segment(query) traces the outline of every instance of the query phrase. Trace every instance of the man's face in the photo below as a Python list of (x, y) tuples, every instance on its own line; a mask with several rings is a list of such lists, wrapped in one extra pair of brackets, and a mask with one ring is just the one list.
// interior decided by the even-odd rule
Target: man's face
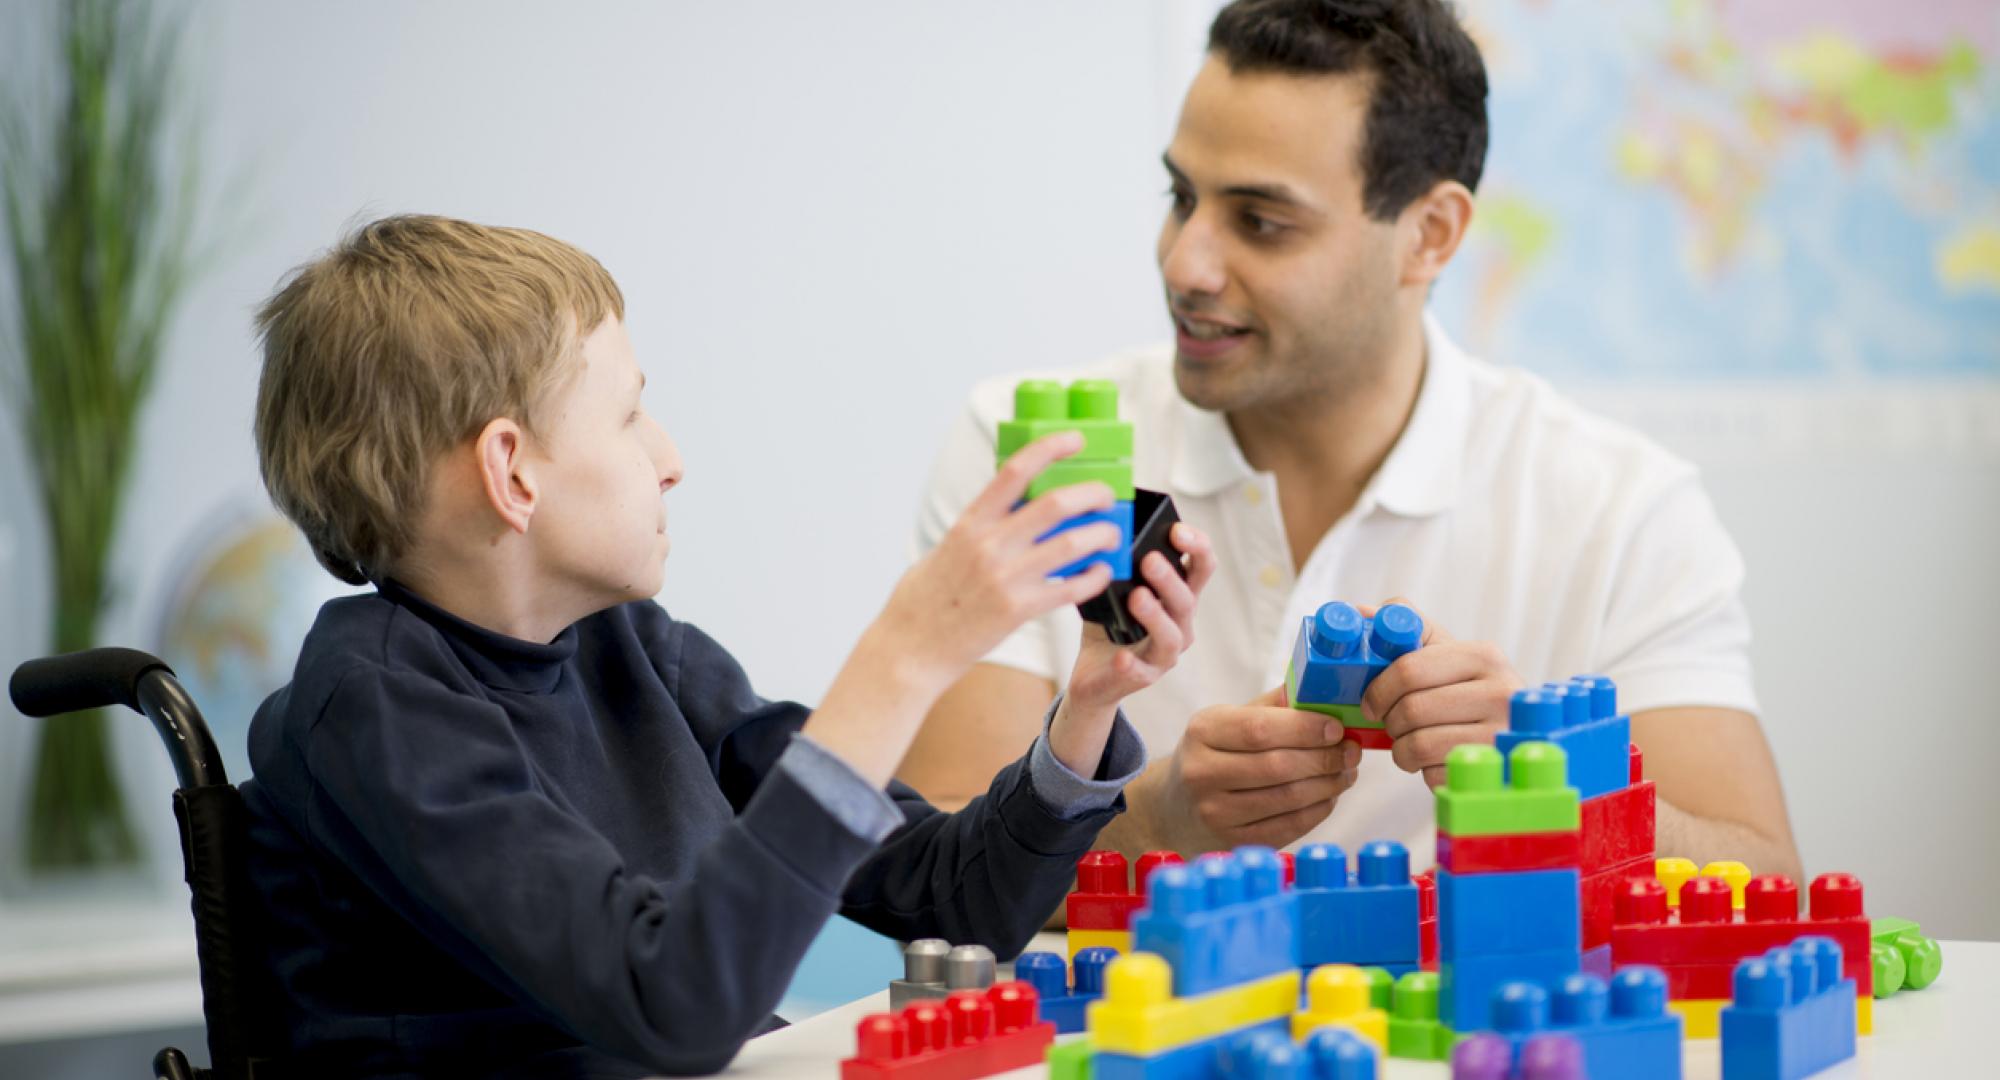
[(639, 402), (644, 380), (623, 325), (613, 316), (598, 326), (584, 341), (580, 368), (554, 396), (538, 428), (543, 438), (534, 441), (535, 473), (540, 490), (530, 529), (541, 568), (559, 588), (610, 605), (656, 595), (662, 584), (664, 560), (669, 548), (662, 494), (680, 480), (683, 466), (676, 446)]
[(1165, 159), (1173, 199), (1159, 238), (1158, 259), (1177, 338), (1176, 375), (1181, 394), (1197, 407), (1228, 412), (1336, 390), (1372, 376), (1392, 331), (1398, 278), (1396, 224), (1371, 220), (1363, 210), (1360, 158), (1370, 81), (1363, 75), (1319, 76), (1235, 72), (1212, 55), (1192, 83)]

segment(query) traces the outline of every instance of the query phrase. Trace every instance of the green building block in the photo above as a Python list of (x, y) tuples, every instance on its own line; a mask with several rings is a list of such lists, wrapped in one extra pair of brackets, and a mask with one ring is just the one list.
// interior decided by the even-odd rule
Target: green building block
[(1339, 719), (1345, 728), (1367, 728), (1380, 730), (1386, 728), (1383, 723), (1366, 719), (1358, 705), (1342, 705), (1298, 702), (1299, 679), (1294, 665), (1288, 662), (1286, 677), (1287, 699), (1293, 709), (1327, 715)]
[(1131, 501), (1134, 497), (1133, 469), (1129, 460), (1117, 462), (1064, 460), (1053, 463), (1041, 472), (1029, 485), (1025, 498), (1033, 499), (1048, 491), (1074, 484), (1095, 481), (1105, 483), (1113, 489), (1117, 501)]
[(1395, 979), (1384, 967), (1363, 967), (1363, 972), (1369, 980), (1371, 1007), (1387, 1010), (1391, 1007)]
[(1503, 760), (1499, 751), (1490, 745), (1470, 744), (1452, 748), (1447, 757), (1447, 783), (1435, 791), (1437, 830), (1452, 836), (1480, 836), (1576, 830), (1580, 828), (1579, 792), (1567, 784), (1565, 752), (1553, 743), (1528, 740), (1517, 745), (1504, 763), (1511, 766), (1512, 786), (1503, 783)]
[(999, 424), (996, 454), (1000, 463), (1034, 440), (1053, 433), (1074, 430), (1085, 435), (1085, 448), (1067, 460), (1129, 461), (1133, 454), (1133, 425), (1117, 419), (1117, 386), (1108, 380), (1080, 379), (1065, 387), (1052, 380), (1026, 380), (1016, 386), (1014, 418)]
[(1942, 959), (1940, 947), (1936, 941), (1922, 935), (1920, 925), (1911, 920), (1894, 917), (1882, 917), (1871, 921), (1871, 952), (1873, 997), (1886, 998), (1901, 989), (1921, 990), (1933, 983), (1941, 971)]
[(1436, 972), (1417, 971), (1407, 973), (1394, 983), (1388, 1018), (1388, 1056), (1398, 1058), (1429, 1061), (1448, 1061), (1452, 1040), (1451, 1034), (1439, 1021), (1439, 976)]
[(1093, 1046), (1086, 1037), (1068, 1041), (1058, 1042), (1050, 1047), (1046, 1057), (1050, 1080), (1090, 1080), (1092, 1069)]

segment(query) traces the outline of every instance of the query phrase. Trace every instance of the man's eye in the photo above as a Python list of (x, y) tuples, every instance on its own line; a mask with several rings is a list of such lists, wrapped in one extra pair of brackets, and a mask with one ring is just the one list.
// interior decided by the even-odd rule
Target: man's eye
[(1243, 215), (1244, 228), (1251, 234), (1258, 237), (1272, 237), (1286, 230), (1288, 226), (1254, 213), (1247, 213)]
[(1184, 214), (1193, 206), (1194, 200), (1191, 194), (1177, 187), (1170, 187), (1167, 192), (1170, 198), (1172, 206), (1176, 212)]

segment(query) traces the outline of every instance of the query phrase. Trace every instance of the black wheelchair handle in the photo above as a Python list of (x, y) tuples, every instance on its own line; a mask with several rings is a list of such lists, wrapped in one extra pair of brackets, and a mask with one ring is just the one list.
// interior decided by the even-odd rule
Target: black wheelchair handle
[(140, 710), (138, 686), (145, 673), (157, 669), (173, 675), (171, 668), (153, 655), (129, 648), (104, 647), (27, 661), (15, 669), (8, 688), (15, 709), (29, 717), (48, 717), (114, 705)]

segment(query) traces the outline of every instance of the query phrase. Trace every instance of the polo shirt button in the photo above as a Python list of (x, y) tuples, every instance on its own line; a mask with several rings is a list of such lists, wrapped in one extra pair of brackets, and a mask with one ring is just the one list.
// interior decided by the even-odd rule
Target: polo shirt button
[(1243, 491), (1245, 501), (1248, 505), (1255, 506), (1260, 505), (1263, 499), (1263, 491), (1253, 483), (1244, 485)]
[(1281, 571), (1277, 566), (1266, 564), (1259, 573), (1259, 580), (1266, 588), (1277, 588), (1282, 584), (1283, 576)]

